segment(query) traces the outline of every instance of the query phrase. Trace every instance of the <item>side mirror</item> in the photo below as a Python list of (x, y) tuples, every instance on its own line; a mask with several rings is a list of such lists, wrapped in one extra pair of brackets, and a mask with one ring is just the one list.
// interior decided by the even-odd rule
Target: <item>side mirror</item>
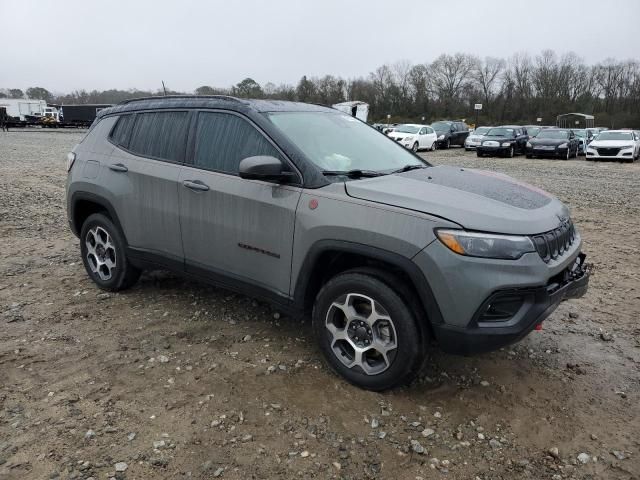
[(293, 177), (294, 173), (283, 171), (283, 163), (277, 158), (270, 156), (252, 156), (242, 160), (239, 165), (239, 176), (244, 179), (265, 180), (276, 181), (283, 182)]

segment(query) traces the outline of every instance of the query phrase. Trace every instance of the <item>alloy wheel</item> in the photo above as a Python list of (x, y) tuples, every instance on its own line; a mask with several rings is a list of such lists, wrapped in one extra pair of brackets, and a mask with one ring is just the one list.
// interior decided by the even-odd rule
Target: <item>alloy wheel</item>
[(115, 247), (109, 234), (102, 226), (95, 226), (88, 231), (85, 239), (85, 243), (87, 250), (87, 258), (89, 267), (93, 273), (97, 275), (103, 281), (107, 281), (112, 278), (116, 265), (117, 259)]
[(372, 298), (358, 293), (350, 293), (341, 296), (330, 305), (325, 320), (325, 326), (328, 333), (332, 351), (336, 358), (348, 368), (359, 370), (368, 375), (377, 375), (388, 369), (394, 361), (397, 351), (397, 341), (396, 330), (392, 319), (383, 306)]

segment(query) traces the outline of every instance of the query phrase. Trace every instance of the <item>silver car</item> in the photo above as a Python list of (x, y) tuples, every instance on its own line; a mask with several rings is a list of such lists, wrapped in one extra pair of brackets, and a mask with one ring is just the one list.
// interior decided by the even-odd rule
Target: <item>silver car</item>
[(382, 390), (413, 380), (433, 344), (453, 354), (489, 351), (520, 340), (549, 316), (562, 300), (585, 294), (589, 278), (580, 236), (565, 205), (544, 191), (500, 174), (464, 168), (434, 166), (361, 121), (330, 108), (290, 102), (190, 96), (137, 99), (101, 111), (86, 137), (68, 155), (67, 209), (70, 228), (80, 239), (80, 251), (88, 276), (102, 289), (117, 291), (134, 286), (143, 269), (165, 268), (269, 301), (288, 314), (311, 318), (311, 329), (328, 364), (348, 381), (367, 389)]

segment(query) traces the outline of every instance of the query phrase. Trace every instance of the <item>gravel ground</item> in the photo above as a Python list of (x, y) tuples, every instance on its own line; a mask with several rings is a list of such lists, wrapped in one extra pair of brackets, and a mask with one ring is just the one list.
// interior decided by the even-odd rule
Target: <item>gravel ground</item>
[(491, 354), (466, 358), (430, 351), (428, 365), (413, 386), (381, 394), (362, 391), (339, 380), (321, 364), (307, 324), (292, 321), (253, 299), (185, 280), (167, 272), (146, 273), (133, 290), (113, 295), (102, 293), (89, 281), (80, 262), (78, 241), (66, 227), (64, 191), (66, 153), (81, 137), (81, 131), (0, 131), (0, 479), (267, 478), (545, 479), (640, 478), (640, 339), (639, 222), (640, 164), (595, 164), (579, 160), (480, 159), (459, 149), (424, 154), (433, 163), (477, 167), (506, 173), (552, 192), (569, 205), (595, 269), (587, 297), (562, 304), (540, 330), (516, 345)]

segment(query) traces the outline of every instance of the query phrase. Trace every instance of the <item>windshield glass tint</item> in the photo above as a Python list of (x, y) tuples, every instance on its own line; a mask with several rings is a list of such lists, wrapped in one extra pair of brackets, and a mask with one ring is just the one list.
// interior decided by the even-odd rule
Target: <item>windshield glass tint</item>
[(478, 127), (473, 133), (477, 135), (484, 135), (491, 129), (488, 127)]
[(585, 130), (573, 130), (573, 131), (577, 137), (583, 138), (587, 137), (585, 136), (587, 135)]
[(403, 133), (416, 134), (419, 130), (420, 127), (413, 126), (407, 125), (400, 125), (394, 130), (397, 132)]
[(361, 170), (389, 171), (401, 168), (407, 165), (430, 165), (421, 161), (399, 144), (353, 117), (344, 114), (305, 112), (279, 112), (266, 114), (267, 118), (314, 163), (323, 170), (347, 171), (356, 169)]
[(569, 139), (569, 132), (565, 131), (553, 130), (543, 130), (538, 134), (536, 138), (541, 139)]
[(449, 131), (452, 125), (448, 122), (436, 122), (431, 125), (434, 130), (439, 131)]
[(527, 131), (528, 135), (532, 136), (536, 136), (541, 130), (541, 128), (537, 127), (533, 127), (531, 128), (527, 128)]
[(598, 141), (613, 140), (632, 140), (632, 136), (630, 132), (613, 132), (603, 131), (598, 136)]
[(486, 135), (489, 136), (513, 136), (513, 134), (514, 130), (509, 128), (493, 128), (488, 131)]

